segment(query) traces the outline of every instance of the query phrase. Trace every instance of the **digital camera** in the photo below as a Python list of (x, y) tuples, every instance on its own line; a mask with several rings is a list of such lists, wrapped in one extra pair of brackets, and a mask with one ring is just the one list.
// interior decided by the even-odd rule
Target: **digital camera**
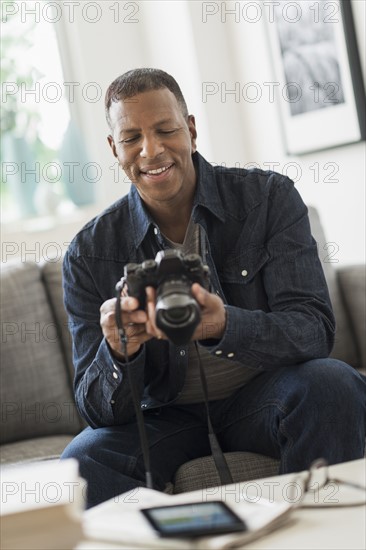
[(204, 265), (200, 256), (196, 254), (183, 255), (180, 250), (172, 249), (157, 252), (155, 259), (145, 260), (142, 264), (130, 263), (125, 266), (123, 282), (127, 285), (128, 295), (137, 298), (141, 309), (146, 309), (146, 300), (145, 287), (150, 286), (156, 288), (156, 324), (175, 345), (184, 345), (188, 343), (201, 318), (200, 306), (192, 295), (191, 290), (191, 285), (196, 282), (209, 291), (210, 286), (208, 266)]

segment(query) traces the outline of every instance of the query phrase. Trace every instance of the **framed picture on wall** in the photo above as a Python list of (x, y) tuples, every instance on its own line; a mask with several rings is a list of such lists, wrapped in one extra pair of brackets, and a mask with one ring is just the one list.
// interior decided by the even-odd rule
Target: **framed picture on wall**
[(298, 155), (366, 140), (365, 107), (365, 93), (350, 1), (332, 0), (320, 0), (312, 2), (289, 2), (285, 0), (276, 0), (273, 4), (272, 18), (268, 23), (269, 45), (273, 62), (274, 80), (273, 85), (276, 90), (280, 106), (280, 113), (287, 154)]

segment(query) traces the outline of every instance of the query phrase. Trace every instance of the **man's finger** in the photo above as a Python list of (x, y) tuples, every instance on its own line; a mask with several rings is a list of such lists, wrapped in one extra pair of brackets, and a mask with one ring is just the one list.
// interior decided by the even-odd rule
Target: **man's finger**
[(121, 308), (125, 311), (132, 311), (136, 310), (139, 306), (139, 303), (137, 299), (133, 297), (122, 297), (121, 300)]
[(205, 306), (207, 304), (207, 300), (210, 295), (210, 293), (200, 285), (198, 283), (194, 283), (191, 288), (192, 294), (193, 296), (201, 306)]
[(151, 287), (146, 287), (147, 306), (147, 310), (148, 320), (146, 324), (146, 328), (147, 332), (153, 336), (158, 337), (156, 338), (161, 339), (165, 337), (164, 333), (160, 331), (157, 327), (155, 322), (156, 318), (156, 311), (155, 307), (156, 293), (155, 289)]

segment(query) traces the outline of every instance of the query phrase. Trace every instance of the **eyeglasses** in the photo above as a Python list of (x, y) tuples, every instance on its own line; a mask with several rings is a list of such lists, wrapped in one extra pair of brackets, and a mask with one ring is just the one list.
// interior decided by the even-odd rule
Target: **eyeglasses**
[(300, 490), (300, 497), (293, 497), (299, 507), (338, 507), (366, 505), (366, 487), (356, 483), (332, 477), (329, 476), (328, 464), (325, 459), (318, 459), (311, 464), (307, 472), (296, 477), (293, 483), (293, 492)]

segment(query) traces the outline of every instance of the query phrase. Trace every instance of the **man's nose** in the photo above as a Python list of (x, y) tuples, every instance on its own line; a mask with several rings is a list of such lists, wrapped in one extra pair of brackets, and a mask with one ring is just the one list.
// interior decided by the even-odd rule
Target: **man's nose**
[(156, 157), (164, 151), (163, 145), (158, 137), (153, 136), (149, 136), (144, 138), (141, 151), (140, 156), (144, 158), (151, 158), (151, 159)]

